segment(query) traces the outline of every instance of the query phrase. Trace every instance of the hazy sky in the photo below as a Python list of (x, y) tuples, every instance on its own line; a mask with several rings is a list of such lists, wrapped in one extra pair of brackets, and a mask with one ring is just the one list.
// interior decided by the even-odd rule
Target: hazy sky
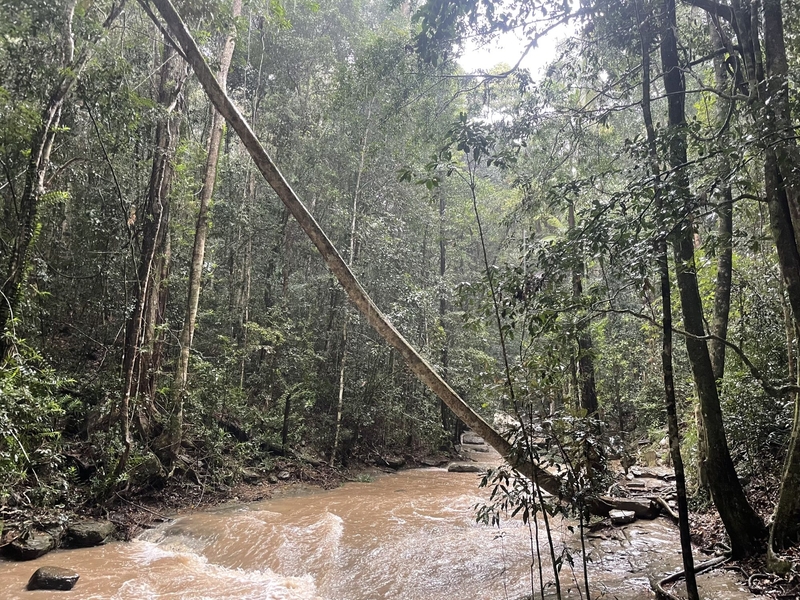
[[(527, 44), (527, 40), (522, 40), (513, 33), (505, 33), (495, 43), (487, 46), (478, 47), (471, 41), (466, 44), (467, 48), (463, 55), (458, 61), (460, 65), (466, 72), (471, 73), (481, 70), (488, 71), (502, 62), (512, 67), (522, 55)], [(566, 35), (566, 28), (559, 28), (543, 38), (536, 47), (532, 48), (522, 61), (521, 66), (529, 69), (536, 80), (538, 73), (556, 56), (556, 46)]]

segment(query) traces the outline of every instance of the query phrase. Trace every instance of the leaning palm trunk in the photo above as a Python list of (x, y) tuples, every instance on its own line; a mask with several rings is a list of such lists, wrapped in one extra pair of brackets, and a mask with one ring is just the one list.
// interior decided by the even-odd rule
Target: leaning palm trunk
[(560, 495), (562, 481), (539, 466), (515, 455), (511, 443), (479, 416), (439, 375), (404, 338), (374, 303), (331, 242), (278, 170), (244, 118), (228, 97), (211, 72), (190, 33), (169, 0), (154, 0), (153, 3), (166, 21), (177, 42), (181, 47), (206, 93), (217, 110), (222, 114), (239, 137), (259, 170), (320, 253), (326, 264), (340, 283), (351, 301), (377, 333), (400, 354), (411, 371), (454, 412), (456, 416), (511, 462), (522, 473), (533, 478), (541, 488), (550, 493)]

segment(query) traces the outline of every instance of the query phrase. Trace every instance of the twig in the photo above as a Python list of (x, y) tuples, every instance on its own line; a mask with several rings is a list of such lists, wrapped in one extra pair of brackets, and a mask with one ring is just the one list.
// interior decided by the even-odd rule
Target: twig
[(174, 519), (166, 516), (143, 505), (139, 504), (127, 499), (122, 496), (117, 492), (114, 493), (118, 498), (131, 505), (135, 507), (148, 512), (164, 520), (169, 522), (174, 521)]

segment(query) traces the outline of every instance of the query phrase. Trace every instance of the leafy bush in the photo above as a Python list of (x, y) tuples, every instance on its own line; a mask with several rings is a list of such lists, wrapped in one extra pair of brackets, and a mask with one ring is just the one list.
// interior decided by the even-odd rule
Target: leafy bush
[(34, 504), (45, 504), (65, 498), (69, 485), (69, 469), (65, 469), (59, 452), (61, 439), (61, 422), (65, 413), (64, 407), (71, 401), (70, 396), (61, 390), (72, 381), (57, 376), (54, 370), (46, 364), (42, 357), (22, 340), (14, 340), (13, 350), (0, 372), (0, 475), (0, 493), (4, 496), (21, 484), (27, 482), (35, 484), (36, 494), (27, 499)]

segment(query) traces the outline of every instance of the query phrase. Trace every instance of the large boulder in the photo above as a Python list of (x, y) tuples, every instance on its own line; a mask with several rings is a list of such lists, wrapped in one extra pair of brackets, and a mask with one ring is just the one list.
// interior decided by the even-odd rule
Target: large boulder
[(75, 585), (79, 578), (79, 574), (68, 569), (51, 566), (42, 566), (31, 577), (27, 585), (27, 590), (59, 590), (64, 591), (71, 590)]
[(476, 445), (480, 445), (485, 444), (484, 439), (480, 436), (472, 432), (466, 432), (462, 435), (461, 440), (462, 444)]
[(56, 544), (54, 538), (50, 534), (42, 532), (31, 532), (27, 535), (16, 539), (7, 546), (7, 553), (13, 558), (20, 560), (33, 560), (53, 550)]
[(88, 547), (97, 546), (105, 543), (114, 534), (115, 528), (114, 524), (108, 521), (83, 521), (69, 526), (68, 531), (68, 542), (70, 546), (77, 547)]
[(166, 473), (161, 462), (154, 453), (148, 453), (143, 459), (132, 467), (128, 474), (130, 481), (139, 484), (143, 484), (153, 479), (159, 479), (165, 477)]

